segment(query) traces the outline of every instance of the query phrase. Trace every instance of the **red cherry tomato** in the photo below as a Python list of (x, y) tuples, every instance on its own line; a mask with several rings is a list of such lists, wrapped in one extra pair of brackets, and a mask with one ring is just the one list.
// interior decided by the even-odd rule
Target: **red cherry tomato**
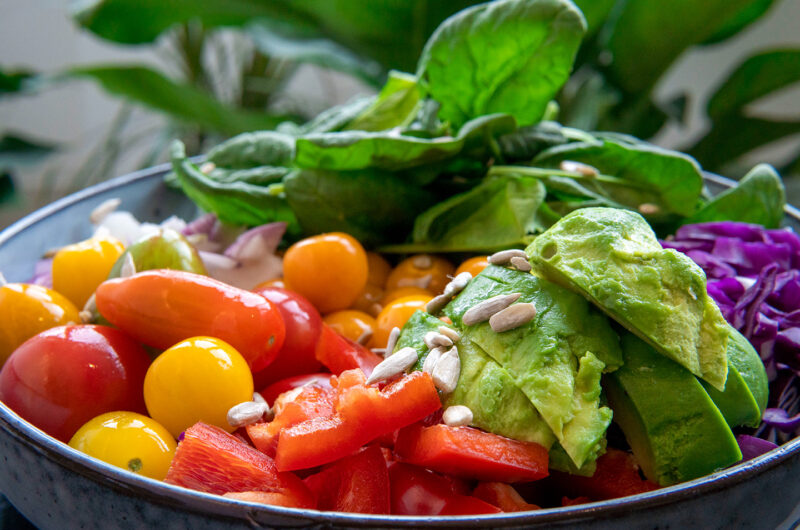
[(29, 422), (59, 440), (67, 442), (84, 423), (103, 413), (119, 410), (146, 413), (143, 396), (143, 382), (150, 360), (144, 349), (121, 331), (113, 328), (91, 325), (70, 325), (52, 328), (33, 337), (21, 345), (11, 356), (0, 372), (0, 400)]
[(285, 336), (285, 327), (280, 312), (261, 295), (235, 287), (208, 277), (184, 271), (160, 269), (145, 271), (129, 277), (109, 280), (100, 285), (95, 293), (98, 311), (110, 322), (141, 342), (160, 349), (165, 349), (185, 339), (197, 336), (213, 336), (230, 344), (243, 356), (252, 370), (260, 370), (274, 359), (282, 347)]
[(272, 383), (259, 392), (270, 405), (274, 404), (276, 398), (281, 394), (290, 390), (308, 385), (316, 386), (328, 389), (332, 389), (331, 381), (332, 373), (311, 373), (292, 376)]
[(255, 389), (260, 389), (272, 383), (294, 375), (320, 371), (322, 366), (315, 356), (315, 350), (322, 328), (322, 319), (316, 308), (303, 295), (278, 287), (262, 287), (254, 290), (268, 300), (279, 310), (285, 325), (285, 341), (274, 361), (266, 367), (253, 373)]

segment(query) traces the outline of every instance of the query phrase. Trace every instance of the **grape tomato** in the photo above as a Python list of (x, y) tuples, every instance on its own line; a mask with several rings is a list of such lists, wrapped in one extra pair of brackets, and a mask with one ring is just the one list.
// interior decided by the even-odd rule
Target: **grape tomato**
[(71, 301), (79, 308), (83, 308), (97, 287), (108, 277), (113, 266), (124, 250), (123, 244), (115, 238), (109, 236), (102, 238), (94, 237), (87, 240), (63, 247), (55, 254), (52, 264), (52, 274), (53, 288)]

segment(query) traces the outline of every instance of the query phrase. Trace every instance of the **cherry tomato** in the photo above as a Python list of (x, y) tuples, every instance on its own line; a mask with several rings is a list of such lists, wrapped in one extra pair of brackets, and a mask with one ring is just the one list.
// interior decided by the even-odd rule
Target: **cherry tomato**
[(200, 336), (183, 340), (163, 352), (152, 364), (148, 370), (144, 382), (144, 399), (150, 416), (161, 424), (176, 438), (183, 431), (200, 421), (217, 426), (231, 432), (236, 429), (227, 423), (227, 412), (233, 406), (253, 399), (253, 379), (245, 359), (232, 346), (217, 338)]
[(11, 353), (26, 340), (40, 332), (56, 326), (80, 322), (79, 311), (68, 299), (59, 293), (46, 287), (38, 285), (17, 283), (11, 283), (0, 286), (0, 313), (3, 317), (0, 321), (0, 368)]
[(478, 275), (481, 271), (489, 265), (488, 256), (477, 256), (468, 259), (461, 263), (457, 268), (455, 272), (455, 276), (463, 272), (467, 272), (471, 273), (473, 277)]
[(283, 289), (287, 288), (286, 287), (283, 278), (277, 278), (269, 280), (260, 283), (252, 290), (257, 291), (260, 289), (267, 287), (275, 287)]
[(84, 241), (63, 247), (55, 254), (52, 265), (52, 272), (53, 288), (65, 296), (79, 308), (83, 308), (93, 292), (108, 276), (114, 264), (124, 251), (123, 243), (110, 236), (102, 238), (91, 238)]
[(342, 233), (327, 233), (304, 239), (291, 246), (284, 255), (283, 268), (286, 287), (303, 295), (323, 314), (350, 307), (364, 289), (368, 274), (368, 264), (366, 253), (360, 243), (350, 235)]
[(351, 308), (368, 314), (375, 318), (383, 307), (380, 299), (384, 296), (384, 292), (382, 288), (372, 284), (368, 283), (360, 295), (352, 305)]
[(376, 327), (376, 320), (368, 314), (361, 311), (353, 310), (341, 310), (329, 314), (324, 317), (323, 321), (340, 334), (353, 341), (363, 345), (367, 345), (373, 337)]
[(118, 278), (106, 281), (95, 291), (98, 311), (110, 322), (145, 344), (162, 349), (169, 347), (181, 340), (198, 335), (211, 335), (230, 343), (247, 361), (254, 371), (265, 367), (278, 355), (285, 338), (285, 326), (279, 310), (262, 295), (235, 287), (208, 277), (184, 271), (160, 269), (142, 272), (126, 278)]
[(293, 389), (309, 385), (330, 389), (332, 388), (331, 381), (332, 374), (319, 372), (315, 373), (301, 374), (287, 378), (274, 382), (259, 392), (270, 405), (274, 404), (276, 398), (283, 393)]
[(385, 306), (377, 318), (377, 328), (373, 338), (372, 344), (376, 347), (384, 347), (387, 343), (391, 330), (395, 327), (401, 328), (416, 310), (425, 310), (425, 305), (431, 300), (431, 296), (421, 295), (415, 295), (397, 299)]
[(454, 272), (454, 267), (449, 261), (443, 258), (426, 254), (417, 254), (402, 261), (390, 272), (385, 288), (387, 292), (400, 287), (406, 287), (410, 286), (423, 288), (437, 294), (442, 292), (445, 286), (450, 280)]
[(94, 325), (69, 325), (52, 328), (29, 339), (12, 354), (0, 372), (0, 400), (32, 424), (61, 441), (67, 442), (81, 425), (99, 414), (116, 410), (145, 411), (142, 393), (142, 385), (150, 360), (143, 348), (118, 329)]
[(389, 262), (381, 255), (375, 252), (370, 251), (366, 253), (368, 264), (368, 274), (367, 283), (379, 287), (383, 288), (385, 285), (392, 268)]
[(262, 388), (270, 383), (293, 375), (319, 371), (322, 367), (321, 363), (316, 359), (315, 353), (316, 345), (322, 329), (322, 319), (316, 308), (305, 298), (300, 294), (284, 289), (276, 287), (256, 288), (255, 292), (263, 296), (277, 308), (283, 319), (286, 331), (284, 343), (273, 362), (253, 374), (255, 388)]
[(385, 292), (381, 300), (382, 307), (384, 307), (397, 299), (409, 296), (429, 296), (427, 297), (432, 298), (436, 295), (427, 289), (424, 289), (420, 287), (407, 286), (393, 289), (393, 290)]
[(158, 480), (163, 480), (166, 476), (176, 448), (176, 443), (172, 436), (166, 429), (153, 419), (140, 414), (124, 411), (114, 411), (97, 416), (82, 426), (69, 441), (70, 446), (90, 456), (129, 471)]

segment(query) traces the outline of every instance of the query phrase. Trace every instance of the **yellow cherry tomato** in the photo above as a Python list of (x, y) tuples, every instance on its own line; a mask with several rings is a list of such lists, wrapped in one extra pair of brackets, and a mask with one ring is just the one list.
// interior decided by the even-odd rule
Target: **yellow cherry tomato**
[(132, 472), (158, 480), (163, 480), (166, 476), (176, 449), (175, 439), (163, 426), (151, 418), (137, 413), (124, 411), (116, 411), (99, 415), (82, 426), (69, 441), (70, 446), (90, 456)]
[(160, 423), (176, 438), (183, 431), (199, 421), (212, 424), (231, 432), (236, 429), (227, 423), (227, 412), (233, 405), (252, 400), (254, 387), (252, 375), (247, 363), (240, 353), (227, 343), (217, 338), (200, 336), (184, 340), (165, 350), (150, 366), (145, 377), (144, 386), (145, 403), (150, 416)]
[(368, 314), (374, 318), (378, 315), (383, 306), (381, 301), (384, 294), (383, 288), (367, 283), (362, 292), (352, 305), (351, 308)]
[(58, 292), (40, 285), (17, 283), (11, 283), (0, 286), (0, 313), (3, 317), (0, 321), (0, 368), (12, 352), (26, 340), (45, 330), (71, 322), (80, 323), (79, 311), (72, 302)]
[(297, 242), (285, 252), (283, 264), (284, 283), (287, 289), (292, 290), (304, 296), (323, 314), (350, 307), (362, 292), (367, 282), (368, 264), (365, 250), (357, 240), (345, 233), (328, 233), (307, 238)]
[(432, 297), (424, 295), (414, 295), (397, 299), (385, 306), (377, 317), (377, 327), (371, 343), (372, 347), (385, 347), (388, 341), (389, 335), (394, 327), (402, 328), (406, 322), (416, 310), (425, 310), (425, 306)]
[(422, 288), (420, 287), (408, 286), (406, 287), (400, 287), (390, 291), (386, 291), (381, 299), (381, 303), (383, 307), (397, 299), (409, 296), (427, 296), (431, 298), (436, 295), (427, 289)]
[(463, 272), (467, 272), (471, 273), (473, 277), (477, 276), (481, 271), (489, 265), (488, 256), (477, 256), (468, 259), (461, 263), (457, 268), (455, 274), (456, 276)]
[(389, 262), (384, 257), (377, 253), (371, 251), (366, 253), (368, 264), (368, 276), (367, 283), (383, 288), (385, 285), (392, 268)]
[(373, 337), (376, 327), (376, 320), (370, 315), (364, 312), (356, 310), (342, 310), (327, 314), (322, 320), (342, 335), (353, 341), (363, 345), (368, 344)]
[(83, 308), (87, 301), (94, 292), (99, 284), (106, 280), (114, 264), (124, 250), (123, 244), (111, 236), (100, 238), (93, 238), (63, 247), (55, 254), (52, 265), (53, 289), (64, 295), (79, 308)]
[(385, 291), (391, 291), (400, 287), (407, 287), (411, 286), (426, 289), (436, 294), (441, 293), (454, 274), (455, 267), (447, 260), (443, 258), (426, 254), (418, 254), (401, 261), (390, 273), (385, 287)]

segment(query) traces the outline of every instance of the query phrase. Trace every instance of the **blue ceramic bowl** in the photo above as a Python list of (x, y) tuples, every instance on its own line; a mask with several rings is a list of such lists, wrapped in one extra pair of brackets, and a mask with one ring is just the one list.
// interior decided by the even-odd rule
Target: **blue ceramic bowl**
[[(191, 528), (316, 527), (462, 527), (679, 528), (755, 528), (796, 527), (800, 512), (800, 437), (755, 459), (693, 481), (626, 498), (569, 507), (514, 514), (460, 517), (401, 517), (330, 513), (267, 506), (226, 499), (173, 486), (132, 474), (89, 457), (42, 433), (0, 403), (0, 491), (34, 524), (41, 528), (114, 528), (145, 527)], [(121, 197), (123, 209), (133, 212), (139, 219), (159, 221), (173, 213), (186, 218), (195, 215), (194, 206), (182, 195), (164, 187), (162, 177), (169, 167), (163, 166), (119, 178), (76, 193), (30, 215), (0, 233), (0, 269), (9, 281), (25, 281), (32, 276), (32, 265), (46, 250), (86, 238), (90, 235), (89, 212), (108, 198)], [(787, 207), (787, 222), (800, 227), (800, 212)], [(722, 188), (732, 185), (730, 181), (709, 176), (709, 186)]]

